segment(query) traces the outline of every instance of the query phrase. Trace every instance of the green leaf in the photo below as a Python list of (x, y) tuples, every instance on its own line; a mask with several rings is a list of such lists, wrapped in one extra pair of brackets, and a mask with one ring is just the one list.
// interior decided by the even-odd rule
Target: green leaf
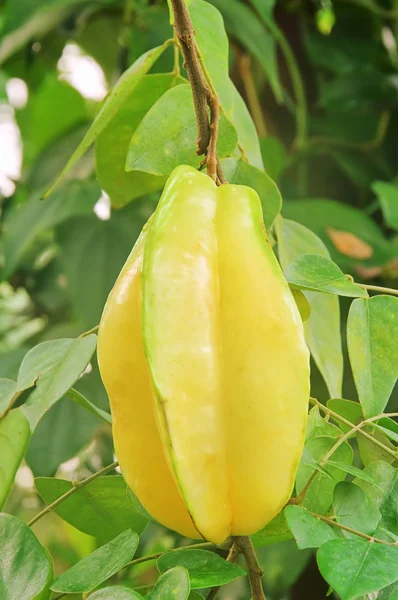
[(162, 555), (157, 561), (157, 565), (160, 572), (164, 573), (169, 569), (176, 566), (184, 566), (188, 571), (192, 589), (197, 589), (223, 585), (241, 576), (246, 575), (245, 571), (239, 567), (225, 560), (215, 553), (204, 550), (188, 549), (190, 550), (180, 549)]
[(368, 297), (367, 291), (360, 287), (346, 278), (338, 266), (333, 262), (324, 256), (306, 253), (301, 255), (290, 263), (285, 270), (285, 276), (289, 284), (303, 290), (315, 291), (351, 297)]
[[(132, 508), (127, 497), (126, 484), (121, 476), (99, 477), (78, 490), (53, 509), (55, 512), (66, 521), (84, 533), (94, 536), (107, 541), (129, 528), (140, 534), (146, 526), (149, 521)], [(71, 482), (60, 479), (50, 478), (35, 478), (35, 485), (40, 495), (48, 505), (70, 490), (74, 486)]]
[(133, 92), (143, 76), (145, 75), (169, 45), (169, 40), (162, 45), (147, 52), (138, 59), (125, 71), (116, 84), (111, 90), (105, 99), (92, 125), (58, 177), (52, 185), (46, 192), (45, 196), (49, 196), (66, 174), (83, 155), (116, 114), (120, 108)]
[[(331, 399), (327, 401), (327, 407), (329, 408), (344, 418), (349, 421), (355, 426), (359, 421), (363, 420), (363, 415), (361, 406), (358, 402), (342, 399), (335, 398), (337, 399)], [(338, 420), (338, 424), (343, 433), (347, 433), (351, 428)]]
[(20, 409), (10, 410), (6, 417), (0, 419), (0, 509), (4, 504), (10, 491), (18, 468), (25, 454), (30, 438), (30, 429), (28, 421)]
[(13, 397), (16, 392), (16, 382), (10, 379), (0, 378), (0, 416), (8, 406)]
[(134, 555), (139, 541), (138, 535), (134, 532), (128, 529), (106, 544), (96, 550), (56, 578), (51, 586), (51, 590), (63, 593), (75, 593), (90, 592), (103, 582), (116, 573), (128, 563)]
[(285, 508), (284, 512), (289, 526), (296, 540), (299, 549), (312, 548), (318, 548), (329, 540), (338, 538), (337, 528), (331, 526), (319, 519), (313, 516), (304, 508), (294, 505), (290, 505)]
[(157, 521), (149, 514), (141, 503), (136, 495), (127, 487), (127, 497), (133, 511), (139, 515), (147, 521), (152, 521), (156, 523)]
[(265, 23), (271, 27), (275, 22), (273, 16), (273, 12), (276, 0), (268, 0), (265, 2), (262, 0), (251, 0), (251, 4), (255, 7), (258, 13)]
[[(396, 443), (398, 443), (398, 435), (396, 431), (389, 429), (391, 428), (384, 427), (378, 424), (373, 424), (373, 428), (374, 427), (380, 431), (382, 431), (385, 435)], [(395, 423), (394, 421), (391, 422)]]
[(377, 597), (377, 600), (398, 600), (398, 584), (396, 583), (395, 583), (380, 591)]
[(326, 436), (328, 437), (337, 438), (341, 436), (341, 430), (329, 421), (322, 417), (318, 406), (314, 406), (311, 410), (308, 417), (306, 439), (308, 440), (313, 438)]
[[(324, 295), (314, 292), (304, 292), (311, 309), (310, 315), (304, 326), (307, 342), (314, 360), (326, 383), (331, 396), (336, 397), (341, 396), (343, 369), (343, 357), (341, 343), (339, 299), (330, 295)], [(330, 255), (322, 241), (311, 231), (299, 223), (278, 217), (275, 224), (278, 243), (279, 259), (284, 270), (291, 262), (301, 255), (306, 253), (317, 254), (329, 259)]]
[(293, 297), (295, 301), (301, 317), (303, 323), (308, 320), (311, 311), (309, 303), (305, 296), (300, 290), (292, 288), (291, 290)]
[(260, 142), (261, 152), (264, 164), (265, 171), (274, 181), (278, 181), (287, 161), (287, 152), (281, 141), (275, 137), (265, 137)]
[(169, 570), (160, 577), (152, 591), (148, 596), (149, 600), (187, 600), (190, 593), (190, 579), (187, 570), (182, 567), (178, 566)]
[(398, 377), (398, 298), (380, 295), (367, 299), (358, 299), (353, 302), (349, 312), (347, 326), (347, 338), (350, 361), (358, 394), (365, 416), (369, 418), (383, 412)]
[(189, 594), (188, 600), (205, 600), (203, 596), (197, 592), (193, 591), (191, 591), (190, 596)]
[(131, 589), (125, 587), (117, 586), (110, 586), (99, 590), (90, 595), (91, 600), (142, 600), (143, 598), (139, 593)]
[(332, 466), (358, 478), (358, 479), (372, 483), (377, 485), (377, 482), (372, 478), (363, 470), (356, 467), (354, 465), (346, 464), (342, 462), (332, 460), (328, 460), (328, 463)]
[[(375, 504), (365, 493), (360, 487), (351, 482), (344, 481), (337, 484), (334, 490), (333, 507), (333, 514), (335, 515), (337, 522), (368, 535), (372, 535), (376, 530), (381, 518), (381, 513)], [(342, 532), (345, 537), (353, 537), (356, 539), (357, 536), (343, 530)]]
[(53, 565), (48, 553), (28, 526), (19, 519), (11, 515), (5, 514), (0, 514), (0, 579), (3, 583), (4, 595), (0, 597), (5, 600), (46, 600), (50, 597), (49, 586), (53, 577)]
[(76, 215), (91, 214), (94, 205), (101, 195), (101, 191), (95, 182), (72, 181), (67, 184), (55, 194), (50, 200), (42, 201), (39, 194), (32, 195), (23, 203), (15, 203), (4, 221), (4, 235), (3, 239), (5, 259), (4, 270), (4, 276), (9, 277), (20, 264), (26, 253), (42, 231), (54, 226)]
[(398, 189), (397, 185), (381, 181), (377, 181), (372, 184), (372, 189), (378, 197), (381, 207), (386, 224), (393, 229), (398, 230)]
[(25, 355), (18, 374), (17, 385), (18, 392), (37, 385), (21, 409), (29, 421), (32, 431), (36, 427), (41, 418), (48, 409), (68, 391), (88, 365), (96, 346), (97, 335), (91, 334), (83, 338), (53, 340), (39, 344), (33, 348)]
[(368, 474), (376, 483), (372, 483), (361, 480), (355, 480), (355, 483), (364, 490), (364, 491), (380, 510), (384, 524), (393, 534), (398, 535), (398, 507), (397, 503), (398, 491), (398, 471), (384, 461), (370, 462), (365, 468), (364, 472)]
[(196, 33), (196, 40), (212, 83), (218, 94), (225, 116), (234, 126), (238, 134), (239, 141), (250, 163), (262, 170), (263, 165), (258, 137), (255, 126), (245, 103), (229, 77), (229, 65), (228, 52), (229, 44), (221, 14), (215, 7), (203, 0), (194, 0), (190, 6), (189, 10)]
[(292, 534), (286, 521), (285, 516), (282, 510), (272, 521), (261, 530), (251, 537), (254, 547), (261, 547), (275, 544), (284, 541), (292, 539)]
[(356, 539), (357, 540), (332, 540), (323, 545), (318, 551), (317, 560), (320, 571), (325, 580), (336, 590), (343, 600), (350, 600), (380, 589), (392, 583), (398, 579), (398, 549), (377, 543), (371, 543)]
[(268, 598), (281, 598), (288, 597), (288, 592), (292, 587), (306, 567), (312, 556), (313, 553), (311, 549), (299, 550), (294, 540), (289, 540), (275, 545), (262, 548), (257, 551), (259, 563), (261, 568), (264, 572), (263, 581), (264, 587), (268, 594)]
[[(148, 111), (136, 129), (130, 142), (127, 153), (126, 166), (127, 172), (135, 170), (160, 176), (169, 175), (174, 168), (181, 164), (187, 164), (193, 166), (199, 166), (200, 160), (196, 153), (197, 124), (191, 89), (190, 85), (179, 85), (165, 92), (161, 97)], [(219, 135), (217, 141), (217, 151), (220, 158), (231, 155), (237, 144), (237, 135), (234, 128), (222, 114), (219, 124)]]
[(72, 388), (68, 391), (67, 395), (70, 399), (78, 405), (85, 409), (92, 414), (96, 416), (104, 422), (111, 425), (112, 423), (112, 419), (111, 415), (107, 412), (98, 407), (90, 401), (81, 393), (77, 389)]
[(283, 103), (283, 92), (280, 84), (276, 54), (276, 45), (272, 36), (263, 26), (261, 22), (253, 11), (246, 5), (236, 0), (210, 0), (221, 12), (227, 29), (257, 60), (262, 67), (268, 79), (276, 98), (279, 103)]
[(154, 74), (144, 76), (138, 84), (133, 93), (122, 106), (97, 138), (95, 151), (97, 176), (100, 184), (110, 197), (112, 206), (119, 207), (138, 197), (162, 188), (166, 180), (163, 176), (159, 177), (146, 173), (135, 171), (127, 173), (124, 168), (128, 146), (133, 134), (148, 111), (163, 95), (168, 89), (184, 81), (173, 74)]
[(282, 199), (278, 188), (274, 181), (263, 171), (241, 159), (229, 158), (222, 161), (222, 166), (225, 178), (230, 183), (249, 186), (255, 189), (259, 195), (262, 207), (264, 223), (266, 228), (270, 227), (278, 213), (280, 212), (282, 204)]
[(89, 443), (98, 425), (98, 420), (92, 415), (84, 411), (67, 397), (63, 397), (57, 404), (51, 407), (41, 420), (33, 434), (26, 457), (27, 462), (35, 476), (54, 476), (60, 464), (76, 456), (81, 449)]
[[(334, 488), (338, 482), (344, 480), (346, 475), (341, 469), (334, 466), (327, 462), (322, 468), (328, 475), (318, 471), (306, 493), (303, 506), (313, 512), (321, 514), (325, 513), (332, 503)], [(313, 472), (315, 467), (313, 462), (320, 463), (326, 454), (336, 442), (335, 438), (325, 437), (321, 437), (308, 440), (305, 445), (305, 449), (298, 470), (296, 478), (296, 482), (297, 494), (301, 491)], [(351, 464), (353, 457), (352, 449), (348, 443), (345, 442), (336, 449), (332, 456), (334, 460), (347, 464)]]

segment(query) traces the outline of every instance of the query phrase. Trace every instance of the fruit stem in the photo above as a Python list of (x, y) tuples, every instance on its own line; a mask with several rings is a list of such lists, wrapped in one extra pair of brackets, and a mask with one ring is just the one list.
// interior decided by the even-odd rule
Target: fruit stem
[(266, 600), (262, 585), (262, 577), (264, 573), (259, 564), (257, 558), (251, 539), (247, 536), (236, 536), (234, 539), (242, 554), (244, 555), (248, 569), (248, 573), (252, 596), (251, 595), (251, 600)]

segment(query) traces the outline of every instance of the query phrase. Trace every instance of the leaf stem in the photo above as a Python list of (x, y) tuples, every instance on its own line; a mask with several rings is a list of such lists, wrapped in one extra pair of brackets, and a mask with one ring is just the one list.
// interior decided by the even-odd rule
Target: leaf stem
[[(184, 66), (187, 72), (191, 87), (197, 124), (198, 134), (196, 142), (198, 155), (205, 155), (204, 163), (207, 167), (207, 173), (216, 183), (220, 183), (224, 180), (216, 149), (220, 103), (218, 97), (204, 69), (203, 64), (195, 38), (195, 33), (185, 0), (171, 0), (174, 17), (174, 32), (179, 42), (184, 60)], [(210, 122), (208, 114), (208, 107), (210, 111)]]
[(164, 554), (175, 551), (179, 550), (192, 549), (208, 549), (217, 548), (217, 546), (210, 542), (202, 542), (204, 543), (190, 544), (192, 545), (183, 546), (156, 553), (135, 559), (127, 563), (122, 569), (132, 566), (138, 565), (138, 564), (152, 560), (156, 560)]
[[(233, 542), (229, 551), (229, 553), (226, 560), (234, 565), (238, 559), (241, 552), (240, 548), (236, 542)], [(217, 596), (220, 589), (220, 586), (216, 586), (212, 588), (211, 589), (208, 594), (206, 600), (215, 600), (216, 596)]]
[(264, 573), (259, 564), (257, 558), (250, 536), (236, 536), (234, 539), (245, 559), (248, 569), (248, 573), (252, 596), (251, 597), (252, 600), (266, 600), (263, 589), (262, 582), (262, 577)]
[(97, 325), (79, 335), (79, 339), (87, 336), (98, 331), (100, 325), (98, 323)]
[(356, 282), (356, 285), (363, 288), (363, 289), (380, 292), (381, 293), (388, 294), (396, 296), (398, 296), (398, 290), (393, 288), (389, 288), (381, 286), (371, 285), (359, 283)]
[(85, 479), (79, 482), (73, 483), (73, 487), (64, 494), (58, 498), (35, 516), (26, 524), (30, 527), (40, 519), (44, 516), (50, 512), (57, 506), (77, 491), (99, 477), (106, 474), (111, 471), (115, 469), (118, 465), (117, 460), (115, 462), (107, 466)]

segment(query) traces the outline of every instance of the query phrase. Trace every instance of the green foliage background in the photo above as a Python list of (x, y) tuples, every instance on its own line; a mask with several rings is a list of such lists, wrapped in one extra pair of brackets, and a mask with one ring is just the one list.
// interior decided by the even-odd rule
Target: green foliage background
[[(191, 550), (197, 554), (165, 553), (156, 564), (150, 560), (123, 569), (130, 559), (163, 552), (190, 542), (149, 520), (143, 508), (112, 469), (73, 493), (52, 512), (32, 525), (35, 536), (24, 523), (73, 487), (71, 481), (83, 479), (114, 462), (108, 402), (95, 359), (95, 334), (80, 336), (98, 324), (106, 297), (142, 227), (155, 208), (167, 176), (180, 162), (200, 166), (195, 153), (196, 124), (186, 74), (173, 49), (167, 0), (6, 0), (0, 10), (0, 115), (13, 115), (20, 133), (23, 150), (22, 172), (13, 193), (1, 198), (0, 287), (0, 449), (0, 507), (6, 514), (0, 516), (0, 598), (50, 598), (52, 593), (71, 593), (73, 598), (111, 584), (118, 588), (96, 590), (92, 599), (149, 597), (199, 600), (212, 585), (221, 585), (220, 600), (250, 598), (243, 568), (225, 563), (226, 551)], [(368, 0), (326, 0), (309, 2), (260, 0), (193, 0), (189, 5), (203, 59), (222, 106), (218, 149), (227, 181), (251, 185), (259, 192), (266, 226), (305, 320), (306, 334), (312, 355), (312, 396), (322, 403), (311, 409), (307, 442), (296, 483), (296, 494), (305, 489), (304, 508), (292, 504), (270, 526), (253, 537), (264, 574), (263, 581), (268, 600), (322, 599), (331, 585), (335, 598), (398, 599), (397, 547), (398, 525), (397, 425), (398, 299), (392, 295), (371, 297), (357, 283), (396, 289), (398, 276), (398, 98), (397, 3)], [(109, 93), (103, 101), (88, 99), (59, 75), (58, 63), (67, 44), (74, 44), (101, 66)], [(29, 97), (22, 109), (12, 105), (9, 83), (16, 78), (25, 81)], [(374, 420), (351, 435), (345, 419), (355, 426), (365, 418)], [(64, 176), (47, 199), (41, 198), (67, 165)], [(9, 539), (10, 570), (1, 558)], [(356, 534), (332, 525), (330, 517)], [(30, 556), (17, 554), (20, 547), (29, 548)], [(387, 409), (392, 417), (377, 417)]]

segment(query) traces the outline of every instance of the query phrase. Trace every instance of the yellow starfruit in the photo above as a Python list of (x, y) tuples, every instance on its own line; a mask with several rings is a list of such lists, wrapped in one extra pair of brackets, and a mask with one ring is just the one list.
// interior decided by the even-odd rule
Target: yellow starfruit
[(101, 374), (111, 402), (115, 451), (126, 481), (148, 512), (162, 524), (190, 538), (203, 538), (219, 544), (231, 535), (249, 535), (258, 531), (274, 518), (289, 499), (304, 442), (309, 396), (309, 356), (297, 307), (265, 233), (260, 202), (257, 193), (248, 187), (228, 184), (217, 187), (208, 176), (186, 166), (179, 166), (170, 176), (156, 211), (134, 247), (106, 303), (99, 330), (98, 355)]

